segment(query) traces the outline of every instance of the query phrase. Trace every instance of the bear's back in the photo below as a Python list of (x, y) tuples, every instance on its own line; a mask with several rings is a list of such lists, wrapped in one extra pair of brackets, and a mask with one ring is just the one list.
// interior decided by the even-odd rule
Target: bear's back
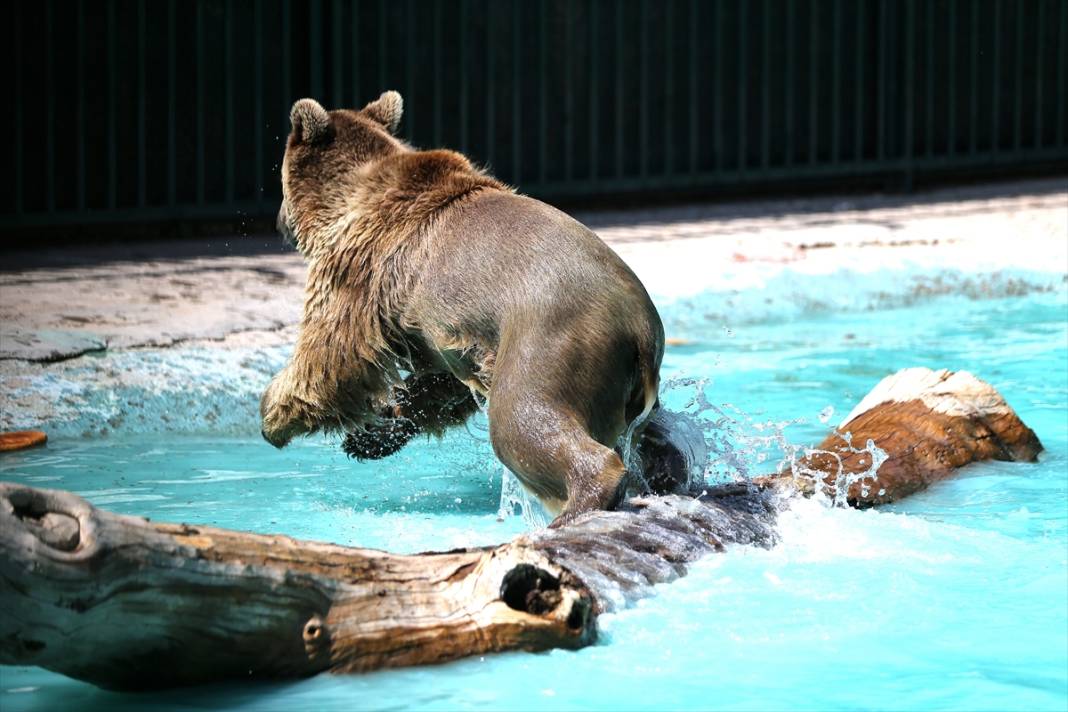
[(449, 209), (427, 236), (427, 262), (416, 281), (411, 303), (417, 315), (455, 324), (458, 315), (475, 327), (501, 324), (516, 316), (528, 321), (543, 317), (557, 321), (570, 310), (587, 316), (602, 310), (605, 318), (618, 318), (620, 313), (633, 315), (638, 329), (659, 328), (659, 319), (644, 287), (622, 259), (587, 227), (555, 208), (535, 199), (500, 190), (483, 190)]

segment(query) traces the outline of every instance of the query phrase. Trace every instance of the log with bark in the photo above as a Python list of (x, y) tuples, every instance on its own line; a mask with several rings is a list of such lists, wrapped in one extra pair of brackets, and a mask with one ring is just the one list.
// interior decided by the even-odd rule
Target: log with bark
[(792, 494), (847, 487), (844, 499), (857, 506), (888, 501), (921, 488), (966, 463), (989, 458), (1033, 460), (1042, 446), (993, 388), (967, 374), (909, 369), (883, 381), (842, 425), (854, 444), (870, 439), (886, 453), (875, 479), (848, 477), (869, 470), (855, 448), (834, 435), (785, 474), (707, 489), (699, 495), (631, 498), (618, 511), (589, 513), (566, 527), (529, 533), (501, 546), (405, 555), (190, 525), (158, 523), (99, 510), (72, 493), (0, 482), (0, 664), (36, 665), (108, 688), (146, 689), (233, 679), (299, 677), (323, 671), (348, 672), (439, 662), (493, 651), (583, 647), (596, 639), (598, 614), (648, 593), (653, 585), (683, 576), (689, 563), (732, 545), (772, 546), (776, 540), (775, 517)]

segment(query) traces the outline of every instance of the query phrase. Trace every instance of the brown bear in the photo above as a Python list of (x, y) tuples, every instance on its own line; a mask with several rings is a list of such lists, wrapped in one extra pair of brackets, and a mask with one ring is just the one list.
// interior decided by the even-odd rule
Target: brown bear
[(645, 459), (677, 472), (676, 455), (650, 418), (656, 408), (664, 337), (660, 317), (642, 284), (618, 256), (585, 226), (549, 205), (521, 195), (475, 167), (464, 156), (448, 150), (416, 150), (394, 136), (402, 114), (402, 96), (390, 90), (360, 110), (327, 110), (310, 98), (295, 102), (282, 169), (283, 198), (277, 225), (309, 261), (304, 313), (293, 357), (265, 391), (261, 404), (263, 438), (281, 448), (295, 436), (323, 430), (348, 432), (344, 449), (360, 458), (390, 455), (418, 433), (439, 434), (469, 417), (483, 398), (488, 404), (490, 438), (496, 455), (557, 518), (557, 526), (588, 510), (615, 507), (633, 482), (621, 457), (643, 433)]

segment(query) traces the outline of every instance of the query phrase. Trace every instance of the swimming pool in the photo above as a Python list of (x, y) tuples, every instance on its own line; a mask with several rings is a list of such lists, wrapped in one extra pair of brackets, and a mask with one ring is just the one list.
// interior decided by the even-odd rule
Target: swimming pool
[[(669, 335), (686, 342), (667, 351), (664, 369), (667, 406), (684, 410), (699, 390), (718, 410), (705, 413), (712, 479), (769, 472), (782, 456), (781, 439), (796, 445), (815, 444), (882, 377), (906, 365), (969, 370), (996, 386), (1047, 447), (1038, 464), (982, 463), (897, 505), (862, 513), (800, 500), (780, 520), (782, 542), (770, 551), (740, 548), (701, 561), (684, 577), (630, 608), (601, 617), (600, 643), (584, 650), (486, 656), (440, 666), (267, 685), (229, 685), (148, 695), (116, 695), (33, 668), (0, 668), (0, 705), (5, 709), (135, 709), (150, 703), (173, 709), (649, 709), (813, 709), (846, 708), (1066, 709), (1068, 698), (1068, 290), (1063, 273), (998, 271), (981, 274), (914, 268), (814, 275), (782, 271), (758, 284), (685, 295), (655, 295)], [(279, 453), (258, 439), (253, 404), (215, 403), (225, 419), (178, 436), (150, 415), (181, 406), (164, 398), (154, 405), (142, 399), (128, 408), (141, 414), (111, 427), (106, 437), (78, 437), (85, 424), (63, 427), (47, 448), (0, 458), (0, 479), (74, 490), (98, 506), (125, 513), (409, 552), (503, 541), (525, 528), (518, 516), (498, 521), (500, 474), (480, 421), (440, 442), (418, 442), (386, 462), (349, 462), (330, 440), (311, 439)], [(219, 356), (188, 354), (215, 375)]]

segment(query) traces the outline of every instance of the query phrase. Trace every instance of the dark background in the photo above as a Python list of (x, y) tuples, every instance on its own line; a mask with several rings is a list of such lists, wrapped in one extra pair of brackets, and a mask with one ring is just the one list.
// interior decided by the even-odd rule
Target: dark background
[(5, 49), (10, 108), (0, 113), (0, 163), (14, 180), (0, 195), (0, 226), (6, 243), (30, 229), (83, 234), (125, 224), (158, 231), (205, 223), (224, 230), (259, 229), (273, 219), (280, 193), (279, 169), (292, 101), (312, 95), (329, 108), (361, 106), (389, 87), (402, 92), (406, 109), (400, 132), (418, 147), (445, 146), (461, 150), (528, 194), (572, 204), (874, 188), (908, 190), (917, 182), (971, 180), (994, 175), (1063, 172), (1068, 158), (1065, 106), (1068, 0), (480, 0), (306, 1), (52, 0), (9, 4)]

